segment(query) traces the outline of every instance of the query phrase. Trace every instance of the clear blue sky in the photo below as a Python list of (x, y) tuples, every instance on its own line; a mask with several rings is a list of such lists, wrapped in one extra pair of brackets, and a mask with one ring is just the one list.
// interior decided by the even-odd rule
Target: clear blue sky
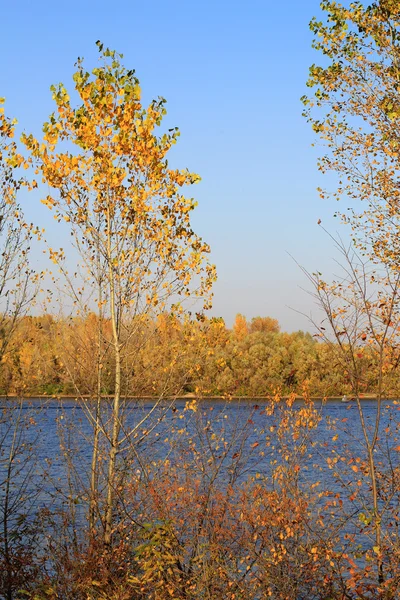
[[(216, 285), (213, 314), (224, 316), (229, 326), (239, 311), (249, 318), (259, 315), (278, 318), (284, 330), (309, 329), (307, 321), (289, 308), (316, 313), (311, 300), (299, 287), (307, 287), (306, 281), (289, 254), (311, 271), (318, 269), (329, 277), (334, 267), (331, 257), (334, 253), (331, 243), (317, 225), (318, 218), (334, 233), (338, 225), (332, 217), (337, 205), (319, 199), (316, 187), (324, 183), (318, 173), (316, 164), (317, 152), (311, 146), (313, 135), (301, 114), (302, 107), (299, 98), (304, 94), (309, 65), (320, 60), (312, 49), (308, 23), (313, 15), (320, 14), (319, 0), (258, 1), (214, 0), (95, 1), (73, 0), (66, 2), (20, 0), (2, 4), (0, 96), (5, 96), (7, 114), (17, 117), (24, 129), (38, 134), (42, 123), (53, 109), (49, 85), (62, 81), (70, 89), (76, 57), (84, 56), (88, 70), (95, 66), (98, 53), (94, 42), (99, 38), (106, 45), (123, 53), (125, 66), (136, 69), (145, 100), (161, 95), (168, 99), (168, 125), (179, 125), (182, 136), (174, 152), (175, 164), (199, 172), (203, 182), (194, 189), (199, 206), (194, 217), (195, 230), (211, 245), (213, 261), (217, 264), (219, 279)], [(48, 237), (57, 239), (56, 224), (36, 196), (29, 196), (24, 207), (29, 217), (49, 230)]]

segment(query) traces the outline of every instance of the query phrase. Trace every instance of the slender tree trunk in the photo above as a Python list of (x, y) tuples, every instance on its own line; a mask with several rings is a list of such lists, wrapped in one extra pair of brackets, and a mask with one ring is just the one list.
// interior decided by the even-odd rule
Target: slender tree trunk
[(13, 442), (10, 451), (8, 461), (7, 470), (6, 487), (4, 497), (3, 535), (4, 539), (4, 553), (6, 573), (5, 580), (6, 578), (5, 595), (6, 600), (13, 600), (12, 585), (12, 567), (10, 554), (9, 541), (8, 521), (9, 513), (10, 486), (11, 482), (12, 465), (14, 458), (14, 454), (15, 432), (14, 434)]
[[(99, 453), (100, 431), (101, 390), (101, 385), (102, 381), (101, 376), (101, 365), (100, 346), (99, 351), (97, 369), (97, 392), (95, 414), (93, 448), (91, 466), (90, 497), (89, 520), (89, 526), (91, 535), (93, 535), (96, 522), (96, 512), (98, 500), (98, 465)], [(100, 323), (99, 325), (99, 331), (100, 329)]]
[(381, 557), (381, 547), (382, 535), (381, 516), (379, 511), (378, 494), (378, 489), (376, 477), (376, 468), (374, 452), (378, 438), (381, 414), (381, 409), (383, 390), (382, 372), (383, 356), (382, 348), (381, 347), (379, 359), (380, 361), (380, 366), (378, 387), (377, 410), (374, 433), (372, 440), (370, 440), (367, 426), (365, 422), (364, 415), (359, 396), (358, 382), (356, 382), (356, 398), (363, 434), (366, 444), (368, 459), (368, 465), (371, 482), (373, 511), (373, 522), (375, 537), (375, 543), (377, 550), (377, 561), (378, 581), (380, 585), (385, 581), (383, 563)]
[(102, 386), (102, 305), (102, 287), (100, 267), (100, 254), (98, 246), (97, 248), (97, 258), (99, 301), (99, 312), (97, 334), (97, 379), (96, 402), (93, 447), (91, 469), (90, 494), (89, 521), (90, 534), (93, 536), (97, 518), (96, 514), (98, 507), (98, 466), (99, 454), (100, 432), (101, 396)]
[(10, 543), (11, 539), (10, 536), (9, 525), (11, 494), (11, 484), (13, 473), (13, 469), (16, 458), (17, 437), (20, 425), (21, 413), (21, 403), (18, 408), (17, 417), (14, 425), (14, 429), (12, 441), (8, 456), (4, 495), (3, 502), (3, 523), (4, 551), (5, 567), (6, 571), (5, 576), (5, 587), (4, 592), (5, 596), (5, 600), (13, 600), (14, 596), (13, 591), (13, 567), (11, 557)]
[[(112, 414), (112, 422), (111, 445), (109, 459), (107, 482), (106, 514), (105, 525), (105, 541), (106, 545), (110, 545), (111, 541), (115, 488), (116, 472), (116, 462), (118, 453), (120, 426), (120, 405), (121, 383), (121, 364), (120, 349), (118, 337), (115, 336), (114, 341), (115, 365), (115, 387)], [(112, 316), (113, 329), (114, 331), (114, 317)]]
[(116, 464), (119, 444), (120, 424), (121, 371), (121, 355), (120, 350), (119, 327), (116, 310), (115, 289), (115, 274), (112, 256), (111, 241), (111, 219), (110, 210), (108, 207), (107, 214), (107, 254), (109, 281), (110, 297), (110, 307), (115, 363), (115, 382), (114, 397), (112, 413), (112, 427), (108, 468), (107, 485), (106, 510), (105, 521), (105, 532), (104, 541), (107, 546), (111, 545), (113, 519), (116, 473)]

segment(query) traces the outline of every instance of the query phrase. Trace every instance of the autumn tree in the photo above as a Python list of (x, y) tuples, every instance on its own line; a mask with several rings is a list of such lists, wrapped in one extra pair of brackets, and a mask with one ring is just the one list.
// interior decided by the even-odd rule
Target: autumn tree
[(338, 187), (332, 193), (320, 190), (321, 196), (332, 195), (335, 199), (348, 198), (350, 210), (341, 210), (341, 217), (352, 226), (358, 246), (375, 260), (379, 259), (397, 269), (399, 265), (399, 194), (400, 78), (400, 7), (397, 0), (381, 0), (367, 6), (360, 2), (344, 5), (329, 0), (320, 3), (326, 19), (312, 19), (310, 26), (314, 36), (314, 48), (323, 55), (322, 65), (312, 65), (307, 85), (313, 89), (313, 95), (303, 97), (306, 115), (316, 133), (322, 138), (327, 151), (318, 164), (323, 173), (331, 171), (337, 174)]
[(248, 333), (248, 324), (246, 318), (246, 317), (239, 313), (235, 316), (235, 321), (233, 327), (233, 332), (236, 338), (240, 339), (239, 340), (244, 338)]
[[(106, 487), (103, 522), (105, 545), (111, 544), (117, 479), (117, 459), (123, 447), (133, 441), (133, 431), (123, 431), (121, 404), (127, 392), (122, 375), (122, 366), (128, 359), (126, 353), (127, 345), (148, 315), (167, 310), (179, 315), (183, 313), (186, 299), (200, 299), (198, 312), (209, 306), (209, 291), (215, 276), (214, 267), (204, 260), (210, 248), (192, 231), (190, 215), (197, 203), (183, 195), (181, 187), (196, 183), (200, 177), (188, 171), (171, 168), (166, 156), (180, 134), (176, 127), (159, 135), (158, 131), (166, 111), (164, 98), (153, 100), (147, 108), (143, 107), (139, 82), (134, 73), (121, 65), (122, 56), (106, 48), (99, 41), (100, 64), (90, 73), (85, 70), (82, 60), (78, 60), (74, 81), (79, 104), (74, 107), (66, 88), (61, 84), (52, 88), (56, 111), (43, 126), (44, 136), (41, 142), (31, 136), (23, 136), (36, 169), (41, 172), (43, 182), (49, 185), (50, 192), (43, 201), (54, 213), (56, 219), (68, 222), (87, 269), (87, 276), (82, 285), (94, 290), (92, 300), (111, 324), (114, 367), (112, 422), (109, 431), (102, 430), (108, 441)], [(62, 250), (50, 249), (51, 258), (59, 265), (64, 265)], [(96, 278), (94, 271), (102, 275)]]
[(16, 120), (12, 120), (4, 114), (4, 99), (0, 98), (0, 304), (0, 360), (4, 357), (20, 317), (25, 314), (34, 299), (37, 289), (37, 278), (29, 266), (29, 253), (32, 236), (40, 233), (33, 225), (25, 222), (21, 208), (17, 201), (17, 193), (22, 181), (15, 173), (15, 169), (21, 165), (21, 158), (18, 153), (14, 140)]
[[(368, 565), (356, 591), (368, 593), (374, 584), (382, 598), (393, 598), (397, 593), (390, 566), (393, 549), (390, 543), (390, 530), (398, 517), (383, 501), (379, 482), (383, 477), (382, 468), (375, 458), (379, 448), (382, 400), (390, 394), (399, 360), (399, 201), (400, 47), (400, 6), (397, 0), (379, 0), (367, 6), (360, 1), (343, 5), (333, 1), (322, 1), (323, 19), (313, 19), (310, 26), (314, 36), (314, 48), (323, 55), (320, 65), (311, 65), (308, 86), (314, 90), (313, 96), (304, 97), (305, 112), (314, 130), (323, 140), (326, 150), (319, 163), (322, 172), (333, 171), (337, 176), (337, 186), (331, 195), (337, 199), (346, 199), (351, 207), (338, 213), (352, 228), (352, 242), (348, 248), (341, 241), (337, 243), (344, 259), (344, 275), (329, 285), (318, 274), (311, 276), (316, 295), (326, 315), (328, 324), (335, 337), (337, 356), (336, 364), (341, 364), (357, 404), (366, 455), (365, 470), (368, 474), (371, 493), (368, 503), (368, 522), (374, 533), (375, 545), (364, 553), (366, 561), (375, 564), (376, 574), (375, 582)], [(366, 425), (364, 409), (360, 400), (366, 382), (363, 364), (367, 355), (375, 358), (370, 363), (376, 374), (377, 409), (372, 433)], [(318, 328), (322, 338), (330, 339), (324, 325)], [(392, 477), (392, 490), (398, 489)], [(385, 519), (389, 529), (382, 528)], [(322, 198), (329, 194), (320, 190)], [(386, 508), (391, 516), (383, 515)]]
[[(4, 100), (0, 98), (0, 355), (2, 394), (8, 395), (13, 370), (9, 371), (10, 364), (14, 368), (14, 359), (22, 355), (23, 341), (20, 337), (21, 322), (35, 299), (40, 277), (33, 272), (29, 264), (29, 253), (32, 237), (41, 233), (31, 224), (26, 223), (17, 200), (18, 191), (21, 185), (21, 178), (17, 170), (22, 164), (14, 139), (16, 121), (4, 116)], [(28, 447), (29, 427), (34, 418), (34, 411), (25, 408), (21, 398), (2, 400), (0, 410), (0, 595), (8, 600), (13, 600), (21, 587), (26, 585), (37, 573), (32, 556), (35, 534), (27, 516), (32, 511), (35, 498), (33, 471), (36, 465), (33, 451)], [(21, 396), (26, 390), (23, 381), (16, 389)]]
[(277, 333), (281, 330), (277, 319), (269, 317), (258, 317), (260, 316), (252, 318), (250, 325), (250, 333), (257, 332), (261, 332), (265, 333), (269, 332), (273, 333)]

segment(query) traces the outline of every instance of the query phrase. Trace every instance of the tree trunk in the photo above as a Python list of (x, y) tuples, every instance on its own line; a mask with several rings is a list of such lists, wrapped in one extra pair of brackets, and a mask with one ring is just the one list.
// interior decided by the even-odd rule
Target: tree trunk
[(104, 541), (107, 546), (111, 545), (112, 538), (114, 499), (115, 495), (116, 469), (116, 464), (119, 444), (120, 424), (120, 407), (121, 385), (121, 355), (120, 350), (119, 327), (116, 310), (115, 287), (115, 276), (111, 245), (111, 220), (110, 209), (108, 206), (107, 215), (107, 255), (109, 280), (111, 321), (113, 338), (115, 365), (115, 381), (114, 396), (112, 412), (112, 429), (110, 442), (110, 446), (107, 481), (107, 488)]

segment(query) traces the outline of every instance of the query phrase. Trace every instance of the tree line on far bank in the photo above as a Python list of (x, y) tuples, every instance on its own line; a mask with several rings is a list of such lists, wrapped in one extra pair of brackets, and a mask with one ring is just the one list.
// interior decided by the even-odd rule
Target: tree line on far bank
[[(351, 374), (341, 359), (342, 353), (337, 344), (301, 331), (291, 333), (281, 332), (278, 320), (268, 317), (258, 317), (248, 320), (241, 314), (237, 315), (232, 329), (228, 328), (222, 318), (205, 319), (201, 322), (191, 319), (182, 319), (163, 313), (154, 317), (148, 316), (135, 326), (136, 333), (127, 343), (126, 358), (122, 368), (122, 387), (124, 396), (169, 397), (192, 393), (200, 397), (215, 396), (267, 396), (294, 393), (302, 395), (306, 384), (308, 392), (314, 396), (336, 396), (351, 392)], [(23, 316), (15, 323), (2, 362), (0, 372), (0, 390), (3, 395), (85, 395), (96, 397), (97, 391), (98, 317), (92, 312), (85, 316), (62, 318), (48, 314), (39, 316)], [(376, 394), (379, 375), (375, 352), (366, 345), (357, 352), (360, 388), (361, 393)], [(102, 394), (110, 395), (114, 393), (115, 363), (111, 350), (111, 324), (107, 320), (103, 322), (102, 357)], [(388, 395), (397, 395), (396, 376), (387, 386)], [(1, 335), (6, 338), (12, 323), (4, 320)]]

